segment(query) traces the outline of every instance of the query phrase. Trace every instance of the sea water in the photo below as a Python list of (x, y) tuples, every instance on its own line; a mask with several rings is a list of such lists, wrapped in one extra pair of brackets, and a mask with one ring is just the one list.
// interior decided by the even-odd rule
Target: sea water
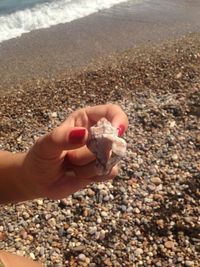
[(101, 10), (110, 8), (115, 5), (128, 1), (126, 0), (0, 0), (0, 42), (8, 40), (13, 38), (18, 37), (25, 33), (29, 32), (33, 30), (45, 28), (62, 23), (65, 23), (84, 17)]

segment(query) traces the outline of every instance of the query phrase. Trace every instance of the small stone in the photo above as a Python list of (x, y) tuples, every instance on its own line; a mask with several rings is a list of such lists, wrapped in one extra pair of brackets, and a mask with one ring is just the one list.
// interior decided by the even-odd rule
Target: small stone
[(52, 227), (56, 226), (56, 222), (55, 218), (52, 218), (48, 220), (48, 222)]
[(183, 262), (184, 258), (182, 257), (178, 257), (177, 261), (179, 262)]
[(107, 212), (103, 211), (102, 210), (101, 214), (103, 217), (107, 217), (108, 216)]
[(180, 72), (176, 75), (176, 79), (180, 79), (182, 76), (182, 72)]
[(197, 133), (196, 139), (197, 143), (199, 143), (200, 145), (200, 132), (198, 135)]
[(28, 235), (27, 231), (24, 229), (23, 228), (20, 232), (20, 236), (24, 239), (27, 239)]
[(22, 140), (22, 135), (20, 135), (17, 139), (18, 144), (20, 144)]
[(173, 120), (169, 122), (169, 126), (171, 129), (175, 127), (176, 123), (177, 122)]
[(134, 210), (135, 213), (138, 214), (140, 213), (139, 207), (138, 209), (137, 206)]
[(158, 177), (153, 177), (152, 179), (151, 177), (151, 182), (156, 185), (160, 185), (162, 182), (162, 180)]
[(141, 166), (137, 163), (134, 163), (130, 166), (134, 169), (139, 169), (140, 167)]
[(51, 115), (52, 118), (57, 118), (57, 112), (52, 112)]
[(74, 246), (73, 251), (80, 252), (84, 251), (86, 248), (84, 245), (80, 245), (75, 247)]
[(160, 220), (157, 220), (156, 223), (160, 228), (163, 228), (164, 226), (164, 222), (161, 218)]
[(99, 240), (103, 240), (105, 237), (105, 233), (107, 233), (103, 230), (100, 231)]
[(172, 241), (166, 241), (164, 244), (165, 248), (169, 249), (173, 249), (174, 247), (174, 242)]
[(86, 256), (83, 254), (79, 254), (78, 259), (81, 261), (85, 262), (86, 260)]
[(95, 225), (93, 228), (92, 226), (89, 230), (89, 234), (93, 235), (94, 234), (96, 233), (97, 229), (97, 227)]
[(14, 231), (14, 227), (12, 225), (8, 225), (8, 232), (13, 232)]
[(108, 195), (104, 197), (103, 200), (105, 201), (109, 201), (110, 200), (110, 196)]
[(61, 227), (60, 229), (59, 227), (58, 233), (59, 237), (62, 237), (63, 236), (65, 231), (63, 227)]
[(124, 205), (121, 205), (120, 208), (124, 213), (127, 209), (128, 208)]
[(101, 190), (100, 193), (102, 196), (107, 196), (108, 192), (105, 190)]
[(30, 216), (28, 212), (23, 212), (23, 214), (22, 214), (24, 219), (26, 219), (30, 218)]
[(43, 256), (45, 253), (44, 247), (41, 247), (39, 251), (40, 256)]
[(134, 253), (136, 257), (141, 256), (139, 255), (143, 254), (143, 249), (139, 248), (137, 248)]
[(2, 232), (0, 232), (0, 241), (4, 241), (6, 238), (6, 233)]
[(163, 200), (163, 196), (159, 194), (154, 194), (153, 197), (155, 200)]
[(178, 159), (178, 155), (177, 154), (173, 154), (172, 157), (172, 158), (173, 161), (177, 161)]
[(93, 195), (94, 197), (95, 193), (92, 189), (88, 188), (90, 189), (87, 189), (88, 196), (92, 197)]
[(36, 201), (39, 206), (42, 205), (43, 205), (43, 200), (41, 199), (40, 199), (36, 200)]
[(20, 249), (21, 245), (20, 241), (19, 243), (18, 241), (15, 245), (16, 250), (17, 249)]
[(30, 252), (32, 253), (29, 254), (32, 259), (35, 260), (35, 257), (34, 253)]
[(101, 217), (98, 217), (97, 219), (97, 223), (100, 224), (102, 221)]
[(194, 266), (194, 262), (189, 260), (187, 260), (186, 262), (185, 260), (185, 265), (188, 267), (193, 267)]

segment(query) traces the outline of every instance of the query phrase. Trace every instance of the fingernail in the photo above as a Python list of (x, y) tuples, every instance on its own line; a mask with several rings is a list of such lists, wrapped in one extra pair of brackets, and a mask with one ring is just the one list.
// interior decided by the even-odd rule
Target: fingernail
[(120, 137), (124, 134), (125, 130), (125, 126), (121, 124), (120, 124), (118, 128), (117, 127), (118, 133), (119, 138)]
[(86, 129), (74, 129), (74, 131), (73, 129), (69, 135), (69, 141), (74, 144), (80, 144), (84, 138), (85, 137)]

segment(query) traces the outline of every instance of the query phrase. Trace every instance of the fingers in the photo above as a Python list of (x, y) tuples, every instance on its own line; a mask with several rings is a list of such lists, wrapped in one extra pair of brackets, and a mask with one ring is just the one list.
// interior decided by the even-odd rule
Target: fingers
[(50, 198), (56, 199), (60, 199), (72, 194), (84, 188), (90, 184), (95, 182), (104, 182), (108, 180), (112, 179), (117, 175), (118, 171), (118, 167), (116, 165), (112, 170), (110, 174), (104, 177), (100, 176), (100, 177), (97, 176), (85, 179), (79, 178), (81, 177), (76, 177), (75, 174), (70, 176), (66, 174), (60, 181), (59, 179), (55, 185), (54, 183), (52, 190), (53, 190), (53, 194), (51, 194)]
[(105, 105), (99, 105), (91, 107), (87, 107), (83, 109), (80, 109), (72, 113), (64, 123), (65, 124), (69, 124), (76, 126), (82, 126), (87, 128), (88, 130), (92, 125), (96, 124), (97, 121), (103, 117), (104, 117), (109, 121), (111, 122), (114, 127), (122, 129), (121, 132), (126, 130), (128, 126), (128, 119), (126, 115), (123, 111), (118, 105), (112, 104), (107, 104)]
[(88, 133), (86, 129), (82, 127), (66, 127), (66, 125), (61, 125), (53, 130), (52, 132), (40, 138), (36, 141), (36, 143), (33, 148), (37, 153), (39, 155), (42, 157), (47, 158), (52, 158), (57, 156), (64, 150), (69, 150), (76, 149), (84, 145), (87, 139), (87, 137)]
[[(50, 133), (38, 139), (34, 148), (38, 155), (45, 158), (53, 158), (57, 156), (64, 150), (70, 150), (78, 148), (85, 145), (88, 135), (88, 129), (97, 122), (100, 118), (104, 117), (111, 122), (114, 127), (118, 128), (118, 133), (120, 137), (128, 127), (128, 119), (126, 115), (119, 106), (111, 104), (106, 105), (100, 105), (92, 107), (88, 107), (84, 109), (77, 110), (70, 115), (66, 121), (56, 128)], [(86, 158), (86, 162), (88, 161)]]
[(113, 167), (111, 172), (107, 175), (105, 176), (96, 176), (90, 179), (91, 181), (92, 182), (96, 182), (94, 183), (99, 182), (104, 182), (110, 180), (114, 178), (118, 175), (118, 167), (117, 165)]
[(68, 150), (67, 157), (68, 161), (72, 164), (79, 166), (83, 166), (88, 164), (96, 159), (95, 155), (85, 146), (82, 147), (75, 150), (69, 151)]
[(87, 107), (85, 110), (91, 122), (94, 121), (96, 122), (103, 117), (104, 117), (109, 121), (111, 122), (114, 127), (119, 128), (124, 128), (123, 131), (123, 132), (127, 129), (128, 125), (128, 119), (126, 115), (118, 105), (110, 104), (106, 104), (108, 105), (102, 105), (91, 107)]
[(97, 171), (96, 162), (92, 162), (84, 166), (73, 166), (75, 165), (67, 166), (70, 168), (65, 172), (66, 176), (74, 176), (75, 179), (80, 178), (78, 179), (89, 180), (99, 181), (103, 181), (106, 179), (111, 179), (118, 174), (118, 167), (116, 166), (112, 168), (111, 172), (107, 175), (103, 176), (99, 176), (97, 175)]

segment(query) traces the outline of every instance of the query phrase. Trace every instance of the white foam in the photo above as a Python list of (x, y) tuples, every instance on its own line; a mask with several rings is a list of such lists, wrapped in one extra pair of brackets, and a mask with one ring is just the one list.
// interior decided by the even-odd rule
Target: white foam
[(127, 0), (60, 0), (47, 3), (39, 4), (32, 8), (19, 11), (15, 12), (8, 15), (0, 16), (0, 42), (14, 38), (20, 36), (25, 33), (38, 29), (45, 28), (62, 23), (66, 23), (86, 16), (99, 11), (105, 9), (112, 7), (112, 6), (123, 2), (127, 2)]

